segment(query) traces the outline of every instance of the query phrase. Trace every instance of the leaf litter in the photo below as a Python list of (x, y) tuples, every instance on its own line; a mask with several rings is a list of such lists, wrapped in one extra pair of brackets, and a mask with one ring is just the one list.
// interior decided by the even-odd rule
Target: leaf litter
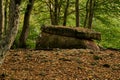
[(8, 55), (6, 56), (5, 61), (1, 67), (0, 68), (0, 80), (106, 80), (120, 80), (120, 51), (110, 50), (98, 51), (94, 51), (87, 49), (56, 49), (48, 51), (46, 50), (38, 50), (20, 49), (14, 49), (16, 50), (12, 50), (8, 51)]

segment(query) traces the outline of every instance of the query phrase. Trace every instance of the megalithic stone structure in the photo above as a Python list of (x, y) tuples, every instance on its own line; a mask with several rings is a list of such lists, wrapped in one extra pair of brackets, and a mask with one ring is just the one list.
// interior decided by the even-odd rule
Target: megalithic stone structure
[(46, 25), (41, 27), (41, 31), (40, 35), (42, 36), (39, 36), (36, 42), (36, 49), (51, 49), (55, 48), (66, 49), (71, 49), (75, 48), (77, 49), (81, 48), (88, 49), (96, 50), (100, 50), (96, 43), (95, 44), (94, 40), (101, 40), (101, 33), (90, 29), (78, 27), (77, 28), (73, 28), (65, 26), (53, 26), (55, 25), (47, 26)]

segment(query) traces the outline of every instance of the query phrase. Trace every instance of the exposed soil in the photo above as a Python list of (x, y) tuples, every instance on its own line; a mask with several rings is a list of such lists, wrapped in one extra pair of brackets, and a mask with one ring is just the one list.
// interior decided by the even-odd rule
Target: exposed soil
[(94, 51), (86, 49), (65, 49), (67, 50), (55, 49), (50, 51), (38, 50), (29, 50), (18, 49), (16, 50), (11, 50), (9, 51), (7, 56), (6, 56), (4, 64), (0, 67), (0, 80), (120, 80), (120, 51), (111, 50), (99, 51)]

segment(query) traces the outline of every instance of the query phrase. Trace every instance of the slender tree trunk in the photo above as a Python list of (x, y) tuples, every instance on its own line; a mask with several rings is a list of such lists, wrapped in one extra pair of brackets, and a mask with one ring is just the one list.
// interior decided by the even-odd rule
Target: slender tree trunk
[(0, 0), (0, 40), (2, 38), (4, 29), (4, 9), (3, 4), (3, 0)]
[(22, 0), (10, 0), (9, 15), (9, 23), (8, 27), (9, 25), (7, 33), (4, 39), (3, 37), (0, 41), (0, 64), (2, 64), (6, 55), (7, 55), (6, 52), (7, 54), (7, 50), (9, 50), (14, 41), (18, 31), (19, 17), (19, 8), (21, 1)]
[(92, 23), (93, 19), (94, 11), (95, 0), (88, 0), (86, 4), (86, 15), (84, 23), (84, 27), (91, 29), (92, 27)]
[[(51, 19), (51, 23), (53, 25), (55, 24), (54, 14), (53, 13), (52, 7), (50, 6), (50, 19)], [(51, 4), (50, 4), (51, 5)]]
[(27, 6), (24, 18), (24, 22), (21, 34), (19, 40), (19, 47), (22, 48), (26, 48), (27, 46), (26, 47), (26, 42), (28, 35), (29, 31), (29, 27), (30, 15), (33, 7), (34, 1), (35, 0), (29, 0), (29, 2)]
[(63, 26), (66, 26), (67, 18), (68, 11), (69, 5), (69, 0), (67, 0), (65, 10), (63, 20)]
[(60, 0), (52, 0), (54, 1), (50, 0), (47, 0), (46, 3), (49, 9), (50, 17), (52, 26), (53, 25), (58, 25), (59, 23), (59, 19), (60, 15), (61, 7), (63, 0), (58, 1)]
[(89, 8), (88, 9), (89, 4), (89, 0), (87, 0), (86, 5), (86, 14), (84, 22), (84, 27), (86, 27), (88, 20)]
[(58, 25), (60, 22), (60, 17), (61, 13), (60, 15), (61, 12), (61, 8), (63, 3), (63, 0), (60, 0), (58, 4), (58, 15), (57, 13), (58, 17)]
[(90, 0), (90, 8), (89, 17), (88, 28), (91, 29), (92, 27), (92, 20), (93, 22), (92, 18), (93, 20), (94, 10), (94, 0)]
[(6, 0), (5, 4), (4, 15), (5, 16), (4, 23), (5, 23), (4, 26), (4, 33), (6, 34), (7, 27), (8, 21), (8, 0)]
[(58, 25), (58, 0), (55, 0), (54, 11), (54, 13), (55, 25)]
[(80, 22), (79, 17), (79, 0), (76, 0), (75, 6), (76, 14), (76, 27), (79, 27), (80, 25), (80, 24), (79, 20)]
[(51, 24), (54, 25), (55, 23), (54, 14), (54, 10), (53, 12), (54, 8), (53, 10), (54, 7), (51, 1), (52, 0), (48, 0), (46, 3), (49, 9), (50, 16)]

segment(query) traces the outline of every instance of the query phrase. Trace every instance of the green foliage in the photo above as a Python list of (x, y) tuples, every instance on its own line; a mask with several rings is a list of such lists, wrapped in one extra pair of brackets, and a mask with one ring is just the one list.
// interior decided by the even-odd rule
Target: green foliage
[(103, 22), (97, 21), (99, 20), (94, 21), (94, 27), (95, 25), (94, 29), (97, 31), (101, 32), (102, 36), (102, 40), (98, 42), (98, 43), (106, 48), (115, 48), (120, 49), (120, 44), (119, 46), (120, 42), (120, 26), (119, 19), (114, 18), (110, 18), (110, 22), (106, 21), (105, 20), (103, 25)]
[[(97, 41), (99, 45), (102, 45), (103, 47), (110, 48), (108, 47), (120, 49), (120, 22), (119, 24), (120, 20), (119, 13), (120, 9), (119, 0), (112, 0), (108, 1), (104, 0), (96, 0), (95, 11), (95, 13), (93, 21), (93, 29), (95, 29), (97, 31), (101, 32), (102, 36), (102, 40), (101, 41)], [(49, 9), (46, 4), (44, 0), (36, 0), (34, 6), (30, 20), (30, 30), (29, 35), (27, 41), (28, 48), (34, 48), (37, 36), (39, 36), (40, 30), (40, 25), (45, 24), (45, 25), (49, 25), (50, 23), (50, 16)], [(67, 26), (75, 26), (75, 10), (74, 5), (75, 1), (71, 0), (70, 1), (70, 6), (68, 12)], [(85, 13), (85, 8), (87, 0), (81, 0), (80, 3), (80, 26), (82, 27), (84, 25)], [(26, 2), (25, 0), (22, 4), (21, 12), (20, 23), (20, 27), (18, 35), (15, 42), (17, 43), (20, 35), (23, 23), (23, 17), (26, 7)], [(63, 19), (63, 15), (65, 3), (66, 2), (62, 3), (62, 7), (61, 11), (63, 11), (59, 14), (61, 14), (60, 20), (60, 24), (62, 25)]]
[(40, 31), (40, 23), (37, 22), (33, 16), (31, 16), (31, 22), (29, 31), (29, 35), (27, 41), (28, 48), (35, 48), (35, 46), (36, 40), (39, 35)]

